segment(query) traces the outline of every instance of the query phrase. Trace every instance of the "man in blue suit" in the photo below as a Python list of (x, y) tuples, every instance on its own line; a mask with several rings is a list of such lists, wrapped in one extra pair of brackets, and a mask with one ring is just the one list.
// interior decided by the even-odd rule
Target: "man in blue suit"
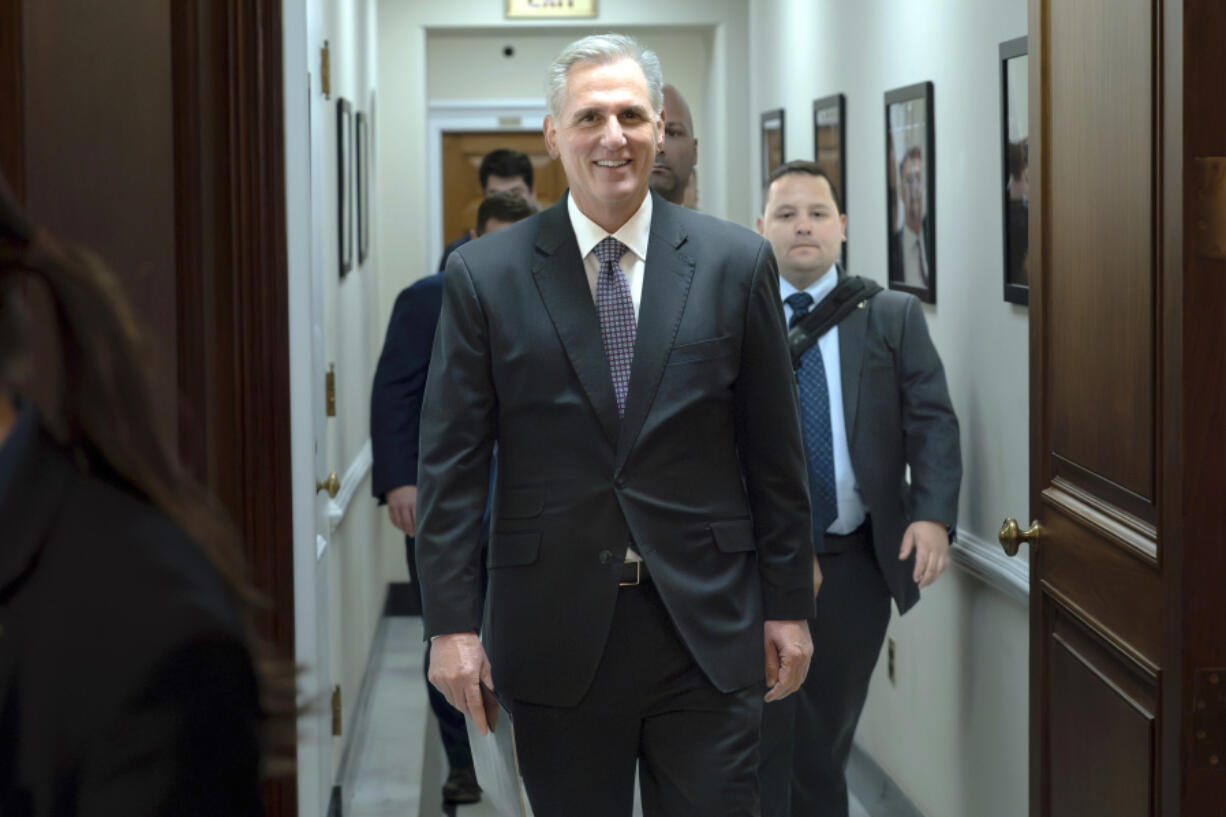
[[(416, 534), (417, 476), (420, 412), (433, 341), (441, 310), (442, 274), (433, 274), (404, 289), (396, 300), (372, 388), (370, 425), (373, 457), (372, 492), (381, 505), (386, 503), (391, 523), (406, 534), (406, 551), (411, 577), (416, 585), (414, 538)], [(476, 781), (463, 716), (431, 685), (427, 684), (431, 706), (437, 717), (451, 772), (443, 789), (444, 801), (451, 803), (469, 803), (479, 801), (481, 791)], [(501, 229), (536, 212), (532, 204), (512, 193), (498, 193), (485, 199), (478, 210), (477, 237)]]

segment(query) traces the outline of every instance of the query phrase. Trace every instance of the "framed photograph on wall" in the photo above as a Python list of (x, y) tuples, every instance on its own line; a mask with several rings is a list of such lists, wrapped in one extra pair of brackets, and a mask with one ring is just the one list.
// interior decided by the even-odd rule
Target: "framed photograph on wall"
[(762, 114), (761, 119), (762, 182), (764, 187), (772, 171), (784, 162), (784, 121), (785, 113), (784, 109), (780, 108)]
[(369, 206), (370, 164), (369, 139), (366, 114), (358, 112), (355, 118), (355, 138), (356, 158), (355, 181), (356, 181), (358, 265), (365, 263), (369, 253), (369, 225), (370, 215)]
[(888, 272), (889, 288), (913, 293), (927, 303), (936, 303), (936, 277), (935, 146), (933, 118), (933, 83), (924, 82), (885, 92), (885, 109), (887, 181)]
[(1028, 75), (1027, 36), (999, 44), (1001, 103), (1001, 124), (1003, 193), (1004, 301), (1028, 306), (1029, 297), (1028, 274), (1028, 206), (1029, 202), (1028, 147)]
[(337, 109), (337, 162), (338, 246), (339, 274), (342, 278), (353, 268), (353, 165), (352, 110), (350, 102), (342, 98), (338, 98)]
[[(828, 175), (838, 192), (841, 213), (846, 213), (847, 202), (845, 136), (846, 130), (845, 97), (840, 93), (813, 101), (813, 117), (815, 153), (814, 160)], [(844, 241), (841, 262), (846, 270), (848, 262), (848, 244)]]

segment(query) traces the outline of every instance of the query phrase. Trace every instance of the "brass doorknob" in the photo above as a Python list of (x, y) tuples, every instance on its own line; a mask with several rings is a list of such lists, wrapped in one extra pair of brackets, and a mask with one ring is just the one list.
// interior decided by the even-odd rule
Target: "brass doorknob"
[(1004, 521), (999, 534), (999, 541), (1006, 554), (1011, 557), (1016, 555), (1020, 547), (1020, 542), (1028, 542), (1037, 545), (1042, 531), (1040, 524), (1036, 521), (1032, 521), (1030, 527), (1023, 532), (1015, 518), (1009, 518)]
[(340, 488), (340, 481), (334, 472), (329, 474), (328, 479), (321, 481), (317, 481), (316, 486), (317, 493), (326, 490), (330, 498), (335, 498), (339, 492)]

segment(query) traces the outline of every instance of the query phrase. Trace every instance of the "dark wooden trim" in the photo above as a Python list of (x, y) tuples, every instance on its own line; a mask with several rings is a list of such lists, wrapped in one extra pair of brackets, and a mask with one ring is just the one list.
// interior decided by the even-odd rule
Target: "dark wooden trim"
[[(256, 621), (260, 632), (286, 660), (294, 656), (294, 619), (287, 269), (281, 0), (187, 0), (173, 5), (177, 233), (179, 342), (180, 444), (187, 463), (214, 490), (240, 526), (255, 584), (269, 602)], [(291, 775), (270, 782), (266, 802), (270, 816), (297, 813), (296, 780)]]
[(20, 202), (25, 202), (24, 136), (22, 50), (23, 27), (22, 22), (22, 0), (0, 0), (0, 168)]
[(1170, 170), (1182, 180), (1182, 218), (1172, 240), (1181, 239), (1181, 312), (1172, 330), (1181, 333), (1182, 484), (1181, 488), (1182, 520), (1178, 580), (1170, 592), (1183, 642), (1171, 656), (1184, 673), (1179, 703), (1183, 765), (1181, 777), (1172, 777), (1172, 783), (1183, 782), (1177, 805), (1164, 813), (1187, 816), (1220, 813), (1226, 798), (1226, 773), (1199, 760), (1205, 753), (1190, 750), (1195, 734), (1192, 711), (1197, 671), (1226, 665), (1226, 616), (1222, 615), (1220, 589), (1226, 581), (1226, 550), (1222, 546), (1222, 498), (1226, 491), (1226, 475), (1222, 468), (1222, 453), (1226, 448), (1226, 431), (1221, 420), (1226, 409), (1226, 381), (1220, 363), (1226, 351), (1226, 263), (1198, 253), (1199, 220), (1197, 158), (1226, 156), (1226, 114), (1221, 105), (1220, 77), (1226, 69), (1226, 52), (1220, 47), (1226, 30), (1226, 7), (1218, 0), (1167, 0), (1167, 5), (1181, 6), (1182, 19), (1171, 9), (1172, 42), (1184, 50), (1167, 55), (1172, 71), (1182, 71), (1181, 99), (1166, 98), (1166, 104), (1180, 120), (1178, 165)]

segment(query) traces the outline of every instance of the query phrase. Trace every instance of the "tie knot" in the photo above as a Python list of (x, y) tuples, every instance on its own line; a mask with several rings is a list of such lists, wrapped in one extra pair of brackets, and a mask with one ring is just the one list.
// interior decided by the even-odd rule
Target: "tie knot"
[(604, 239), (596, 246), (595, 251), (601, 266), (617, 265), (627, 249), (624, 244), (612, 236), (609, 236)]
[(784, 301), (792, 309), (794, 318), (804, 315), (810, 310), (815, 301), (809, 293), (801, 291), (788, 296)]

